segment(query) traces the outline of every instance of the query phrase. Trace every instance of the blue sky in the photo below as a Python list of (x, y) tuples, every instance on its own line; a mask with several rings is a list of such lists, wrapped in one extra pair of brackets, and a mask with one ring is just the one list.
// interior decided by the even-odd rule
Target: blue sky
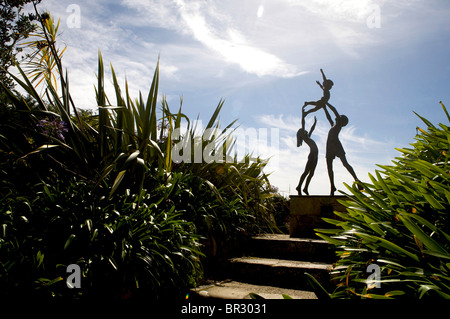
[[(394, 147), (406, 147), (413, 142), (417, 126), (424, 126), (413, 110), (436, 124), (447, 120), (439, 104), (441, 100), (450, 106), (449, 86), (450, 82), (450, 4), (445, 0), (244, 0), (130, 0), (90, 1), (43, 0), (39, 8), (48, 10), (61, 21), (61, 42), (68, 46), (63, 62), (69, 72), (72, 94), (78, 107), (95, 108), (95, 75), (99, 49), (106, 63), (111, 62), (122, 81), (127, 78), (133, 95), (148, 91), (156, 62), (160, 54), (160, 95), (165, 94), (172, 109), (178, 109), (181, 95), (185, 114), (207, 121), (221, 98), (226, 99), (220, 121), (225, 126), (236, 118), (243, 129), (278, 129), (277, 141), (254, 140), (250, 143), (262, 157), (273, 157), (267, 169), (272, 173), (270, 179), (285, 194), (294, 194), (309, 152), (308, 146), (296, 147), (296, 132), (300, 125), (301, 106), (304, 102), (319, 99), (322, 93), (315, 81), (321, 80), (320, 67), (334, 83), (329, 102), (350, 119), (349, 125), (341, 131), (341, 140), (347, 154), (347, 158), (361, 180), (368, 181), (368, 172), (373, 173), (377, 164), (389, 164), (398, 154)], [(325, 161), (325, 145), (329, 124), (322, 111), (315, 113), (318, 123), (312, 137), (319, 146), (319, 162), (310, 186), (310, 194), (329, 194), (329, 185)], [(351, 183), (352, 178), (337, 159), (335, 163), (335, 181), (338, 189), (344, 189), (342, 182)], [(313, 118), (310, 114), (305, 127), (310, 128)]]

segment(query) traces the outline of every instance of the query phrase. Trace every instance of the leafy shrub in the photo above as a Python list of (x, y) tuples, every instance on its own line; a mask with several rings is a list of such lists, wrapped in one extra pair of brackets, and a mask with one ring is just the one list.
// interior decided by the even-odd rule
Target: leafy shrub
[[(167, 204), (164, 197), (156, 197), (157, 193), (143, 191), (141, 204), (137, 201), (139, 196), (128, 191), (117, 195), (111, 200), (93, 190), (92, 186), (80, 181), (72, 181), (66, 186), (64, 182), (55, 185), (39, 184), (32, 188), (36, 195), (28, 198), (11, 195), (3, 199), (1, 216), (2, 233), (0, 237), (0, 277), (1, 295), (35, 295), (41, 297), (94, 297), (115, 298), (138, 297), (144, 294), (156, 299), (168, 296), (174, 297), (182, 294), (199, 279), (202, 272), (200, 261), (199, 239), (194, 224), (183, 219), (182, 214), (174, 205)], [(67, 289), (65, 281), (67, 277), (66, 268), (68, 264), (79, 264), (83, 273), (81, 289)]]
[[(335, 213), (342, 219), (339, 221), (327, 220), (341, 228), (334, 230), (319, 230), (318, 235), (336, 245), (339, 258), (332, 272), (339, 283), (331, 297), (381, 298), (408, 297), (420, 298), (435, 297), (450, 298), (450, 164), (449, 159), (450, 127), (443, 124), (435, 126), (425, 118), (420, 117), (427, 126), (427, 131), (420, 128), (415, 143), (411, 144), (413, 148), (398, 149), (402, 155), (395, 160), (391, 166), (378, 166), (383, 170), (375, 172), (375, 176), (369, 174), (372, 183), (364, 184), (364, 189), (360, 192), (355, 184), (347, 187), (351, 193), (351, 200), (342, 202), (347, 208), (347, 213)], [(370, 279), (367, 269), (370, 264), (377, 264), (381, 270), (378, 288)], [(450, 116), (442, 103), (445, 114), (450, 122)]]
[[(103, 295), (115, 298), (144, 293), (154, 296), (178, 295), (199, 279), (201, 273), (200, 248), (212, 257), (224, 254), (250, 232), (257, 232), (272, 222), (264, 202), (273, 195), (266, 192), (268, 181), (263, 169), (267, 163), (259, 158), (252, 163), (248, 154), (243, 161), (221, 162), (203, 160), (199, 163), (175, 163), (172, 159), (174, 130), (179, 130), (183, 121), (187, 122), (186, 134), (181, 136), (182, 141), (200, 140), (202, 155), (208, 146), (210, 153), (231, 156), (233, 141), (231, 123), (223, 131), (219, 127), (218, 117), (224, 102), (218, 104), (204, 132), (199, 137), (183, 112), (172, 113), (164, 97), (160, 100), (162, 112), (158, 113), (159, 62), (156, 68), (147, 96), (134, 99), (129, 95), (128, 84), (121, 88), (112, 67), (112, 78), (116, 103), (112, 104), (106, 93), (103, 60), (99, 53), (96, 93), (99, 115), (93, 115), (76, 108), (70, 93), (68, 74), (64, 74), (61, 58), (63, 51), (56, 46), (56, 34), (59, 25), (48, 15), (42, 21), (36, 41), (27, 44), (36, 51), (25, 72), (21, 65), (16, 65), (19, 76), (10, 75), (28, 96), (27, 100), (5, 87), (10, 104), (1, 108), (0, 129), (0, 215), (3, 232), (0, 237), (0, 294), (22, 293), (63, 297)], [(82, 290), (69, 290), (65, 285), (66, 265), (78, 263), (83, 271)], [(45, 83), (44, 97), (38, 94), (32, 80)]]
[(267, 200), (265, 204), (267, 209), (270, 213), (278, 230), (284, 233), (289, 233), (288, 227), (290, 211), (289, 204), (289, 199), (283, 195), (279, 193), (277, 187), (270, 186), (270, 188), (266, 191), (271, 195)]

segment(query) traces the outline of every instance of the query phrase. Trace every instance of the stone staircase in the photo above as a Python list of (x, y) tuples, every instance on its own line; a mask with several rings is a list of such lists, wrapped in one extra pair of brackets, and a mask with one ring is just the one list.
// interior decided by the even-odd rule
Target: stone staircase
[(251, 293), (257, 294), (266, 299), (282, 299), (285, 294), (294, 299), (317, 299), (316, 295), (306, 280), (304, 273), (306, 272), (312, 275), (327, 289), (330, 285), (329, 269), (335, 260), (333, 246), (323, 240), (303, 238), (291, 238), (287, 235), (271, 235), (254, 236), (248, 244), (247, 251), (244, 256), (232, 258), (217, 267), (207, 283), (192, 290), (193, 297), (200, 298), (239, 299), (249, 299)]

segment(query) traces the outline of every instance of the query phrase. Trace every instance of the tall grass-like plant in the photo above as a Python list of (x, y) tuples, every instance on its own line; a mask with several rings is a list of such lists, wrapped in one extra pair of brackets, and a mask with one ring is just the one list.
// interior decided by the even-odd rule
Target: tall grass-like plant
[[(31, 50), (30, 56), (27, 65), (28, 70), (27, 75), (31, 78), (31, 82), (38, 86), (43, 82), (49, 80), (54, 84), (55, 88), (59, 87), (57, 78), (62, 72), (61, 66), (58, 62), (62, 57), (67, 47), (62, 48), (58, 48), (53, 44), (56, 42), (60, 25), (60, 20), (56, 21), (47, 13), (41, 14), (41, 26), (38, 26), (36, 34), (31, 34), (32, 40), (25, 43), (23, 45), (27, 50)], [(56, 54), (57, 58), (53, 58)]]
[[(350, 200), (341, 202), (348, 208), (346, 213), (335, 212), (342, 220), (327, 220), (339, 228), (332, 230), (319, 230), (318, 235), (336, 245), (339, 259), (332, 272), (339, 284), (331, 297), (380, 298), (390, 298), (407, 297), (420, 298), (433, 297), (450, 298), (450, 132), (450, 126), (441, 123), (437, 127), (420, 115), (427, 129), (419, 128), (415, 143), (411, 144), (412, 148), (397, 149), (402, 154), (389, 166), (378, 165), (381, 169), (370, 175), (371, 183), (364, 184), (364, 189), (360, 192), (356, 186), (346, 186), (350, 192)], [(374, 278), (368, 266), (374, 264), (380, 268), (380, 274)], [(449, 122), (450, 117), (444, 105), (440, 103)]]
[[(270, 224), (263, 202), (272, 195), (266, 191), (269, 184), (267, 176), (263, 170), (267, 162), (259, 158), (253, 163), (247, 153), (242, 160), (235, 157), (228, 161), (224, 160), (230, 158), (235, 140), (232, 127), (235, 122), (230, 123), (224, 130), (219, 127), (219, 115), (225, 101), (220, 101), (203, 131), (199, 134), (187, 116), (183, 114), (181, 105), (176, 113), (172, 113), (165, 98), (161, 102), (161, 118), (157, 121), (157, 88), (159, 80), (159, 68), (157, 64), (150, 90), (146, 99), (140, 94), (139, 98), (134, 100), (129, 95), (127, 82), (125, 80), (125, 91), (120, 88), (113, 66), (111, 66), (116, 102), (115, 104), (108, 103), (109, 99), (104, 89), (104, 71), (103, 60), (100, 53), (99, 57), (97, 97), (99, 105), (99, 130), (101, 144), (104, 149), (102, 159), (107, 153), (109, 161), (102, 173), (99, 182), (112, 173), (115, 177), (111, 192), (111, 196), (128, 174), (128, 182), (134, 181), (138, 190), (144, 187), (146, 170), (163, 170), (168, 176), (173, 172), (182, 172), (192, 174), (203, 179), (221, 201), (223, 195), (239, 198), (249, 210), (249, 215), (256, 216), (261, 223)], [(189, 160), (178, 162), (172, 158), (177, 143), (189, 145), (182, 148), (191, 150)], [(199, 148), (201, 155), (201, 161), (195, 160), (195, 153)], [(186, 132), (180, 133), (182, 122), (186, 122)]]
[[(204, 132), (198, 135), (180, 106), (177, 112), (171, 112), (165, 97), (158, 101), (159, 61), (156, 66), (148, 94), (130, 97), (127, 81), (122, 88), (111, 65), (114, 98), (106, 93), (103, 58), (99, 52), (96, 92), (98, 115), (90, 116), (78, 110), (71, 98), (68, 71), (64, 71), (61, 54), (54, 39), (58, 26), (48, 14), (41, 22), (40, 48), (45, 48), (27, 68), (17, 64), (17, 75), (10, 75), (29, 96), (27, 100), (8, 90), (10, 104), (0, 119), (0, 201), (0, 287), (9, 287), (19, 294), (23, 291), (35, 290), (49, 296), (71, 297), (74, 292), (66, 289), (64, 281), (64, 267), (72, 262), (82, 266), (85, 290), (80, 294), (89, 295), (98, 291), (111, 291), (114, 299), (138, 288), (155, 295), (182, 291), (197, 281), (201, 272), (200, 240), (215, 255), (222, 244), (241, 234), (259, 230), (259, 226), (270, 224), (264, 201), (269, 197), (267, 177), (263, 171), (266, 161), (251, 162), (249, 154), (244, 156), (244, 161), (219, 161), (204, 159), (199, 163), (176, 162), (173, 158), (176, 132), (187, 122), (187, 133), (181, 136), (182, 141), (199, 141), (202, 153), (214, 158), (222, 153), (231, 156), (233, 140), (231, 124), (221, 131), (218, 119), (224, 101), (216, 107)], [(43, 95), (36, 92), (39, 81), (44, 85)], [(0, 295), (8, 294), (8, 290), (1, 290)], [(44, 55), (52, 55), (47, 59), (40, 59)]]
[[(204, 159), (199, 163), (176, 163), (172, 160), (174, 131), (179, 130), (183, 119), (188, 123), (188, 134), (184, 136), (185, 140), (200, 141), (202, 154), (209, 153), (213, 158), (220, 153), (230, 157), (234, 143), (231, 127), (235, 122), (230, 123), (225, 129), (220, 130), (218, 118), (224, 102), (220, 101), (213, 113), (204, 131), (198, 136), (195, 127), (190, 126), (191, 121), (183, 114), (180, 106), (178, 112), (172, 113), (164, 96), (161, 102), (161, 118), (157, 120), (158, 98), (159, 68), (158, 62), (146, 99), (141, 93), (135, 100), (130, 96), (126, 80), (124, 89), (120, 87), (113, 67), (111, 66), (112, 78), (114, 87), (115, 103), (109, 98), (104, 86), (105, 78), (103, 58), (99, 52), (96, 93), (98, 108), (98, 126), (93, 127), (81, 119), (70, 95), (68, 72), (64, 73), (61, 58), (61, 52), (57, 47), (54, 39), (57, 28), (53, 19), (49, 16), (42, 20), (41, 36), (35, 41), (48, 50), (46, 54), (53, 54), (52, 60), (56, 67), (41, 69), (39, 62), (47, 64), (46, 60), (33, 61), (28, 71), (33, 77), (42, 76), (46, 81), (45, 95), (41, 97), (33, 84), (19, 65), (16, 66), (23, 79), (13, 76), (14, 80), (35, 100), (32, 108), (22, 99), (9, 92), (12, 103), (17, 111), (22, 111), (28, 118), (30, 126), (38, 125), (43, 119), (51, 118), (64, 123), (67, 132), (63, 140), (41, 134), (37, 137), (33, 130), (28, 129), (31, 136), (26, 136), (34, 148), (30, 152), (30, 147), (21, 150), (19, 157), (24, 160), (33, 155), (47, 155), (63, 169), (70, 173), (76, 173), (81, 177), (93, 181), (101, 187), (107, 178), (111, 178), (110, 195), (114, 194), (124, 180), (133, 184), (138, 194), (142, 190), (145, 174), (150, 169), (165, 170), (168, 174), (173, 170), (188, 171), (204, 178), (220, 198), (218, 189), (233, 184), (235, 192), (247, 203), (257, 196), (261, 202), (265, 197), (262, 192), (269, 184), (263, 169), (267, 162), (259, 159), (251, 164), (249, 154), (240, 161), (236, 158), (232, 161), (222, 163)], [(55, 71), (60, 79), (60, 90), (55, 86)], [(228, 179), (224, 179), (218, 172), (227, 172)], [(42, 45), (43, 39), (50, 39), (46, 45)]]

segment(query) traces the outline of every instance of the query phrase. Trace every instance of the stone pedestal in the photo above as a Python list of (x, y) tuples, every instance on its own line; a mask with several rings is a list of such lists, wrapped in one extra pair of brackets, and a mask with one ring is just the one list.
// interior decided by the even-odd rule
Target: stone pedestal
[(346, 208), (337, 201), (340, 200), (345, 200), (347, 196), (304, 196), (290, 195), (290, 202), (289, 231), (290, 237), (315, 238), (314, 228), (332, 228), (332, 225), (323, 221), (322, 218), (340, 219), (333, 212), (335, 211), (346, 212)]

